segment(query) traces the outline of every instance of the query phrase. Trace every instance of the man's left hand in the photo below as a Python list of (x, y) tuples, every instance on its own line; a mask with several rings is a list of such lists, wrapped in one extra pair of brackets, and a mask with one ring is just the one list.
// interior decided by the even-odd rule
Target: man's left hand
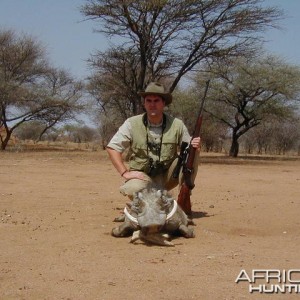
[(200, 137), (196, 137), (192, 139), (191, 144), (193, 147), (193, 148), (200, 149), (201, 145), (201, 139)]

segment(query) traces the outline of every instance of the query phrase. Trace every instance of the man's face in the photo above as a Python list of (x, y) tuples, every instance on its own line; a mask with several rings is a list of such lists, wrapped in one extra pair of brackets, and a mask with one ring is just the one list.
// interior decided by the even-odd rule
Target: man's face
[(163, 98), (157, 95), (146, 95), (144, 99), (144, 106), (147, 113), (149, 117), (153, 116), (153, 117), (162, 115), (164, 110), (165, 104)]

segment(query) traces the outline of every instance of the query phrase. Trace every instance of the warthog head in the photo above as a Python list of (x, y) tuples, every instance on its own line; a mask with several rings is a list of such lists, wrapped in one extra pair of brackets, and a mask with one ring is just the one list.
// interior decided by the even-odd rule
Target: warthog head
[(131, 209), (131, 213), (128, 212), (127, 208), (124, 209), (124, 212), (131, 222), (138, 226), (145, 235), (153, 233), (158, 232), (162, 229), (166, 222), (168, 220), (173, 216), (176, 211), (177, 207), (177, 202), (170, 196), (164, 191), (153, 189), (148, 190), (144, 190), (141, 192), (135, 194), (132, 202)]

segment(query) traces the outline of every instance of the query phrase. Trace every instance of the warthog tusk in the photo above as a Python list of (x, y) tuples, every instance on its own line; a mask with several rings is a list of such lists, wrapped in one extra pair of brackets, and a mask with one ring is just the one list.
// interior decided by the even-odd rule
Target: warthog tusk
[(133, 217), (128, 211), (126, 207), (124, 209), (124, 213), (128, 218), (129, 220), (136, 224), (138, 224), (138, 222), (137, 218)]
[[(130, 221), (131, 221), (136, 224), (138, 224), (138, 222), (137, 218), (133, 217), (128, 211), (126, 206), (124, 209), (124, 213)], [(172, 209), (170, 213), (168, 214), (167, 215), (166, 220), (168, 220), (173, 217), (173, 216), (175, 213), (177, 209), (178, 204), (177, 203), (174, 199), (174, 204)]]
[(174, 202), (173, 208), (172, 208), (171, 212), (167, 215), (166, 220), (169, 220), (172, 216), (173, 218), (173, 216), (175, 213), (177, 209), (178, 203), (177, 205), (177, 201), (174, 200), (173, 202)]

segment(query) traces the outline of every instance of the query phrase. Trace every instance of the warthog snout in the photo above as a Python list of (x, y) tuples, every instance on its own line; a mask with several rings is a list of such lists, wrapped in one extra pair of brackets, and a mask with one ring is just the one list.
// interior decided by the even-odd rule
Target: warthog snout
[[(170, 198), (164, 193), (160, 190), (158, 190), (154, 193), (147, 194), (147, 198), (144, 197), (143, 193), (135, 193), (133, 201), (131, 207), (131, 212), (130, 216), (126, 208), (125, 213), (129, 218), (132, 222), (139, 226), (143, 233), (151, 233), (158, 232), (162, 229), (166, 222), (171, 216), (170, 213), (170, 209), (173, 203), (177, 206), (173, 198)], [(175, 206), (172, 211), (176, 210)]]

